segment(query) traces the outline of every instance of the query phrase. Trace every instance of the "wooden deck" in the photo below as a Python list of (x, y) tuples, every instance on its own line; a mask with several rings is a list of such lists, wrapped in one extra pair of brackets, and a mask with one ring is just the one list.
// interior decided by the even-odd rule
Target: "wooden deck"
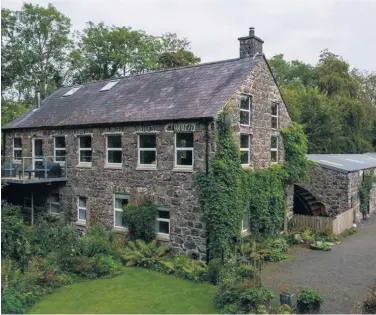
[(25, 174), (26, 175), (22, 177), (17, 176), (9, 177), (2, 177), (1, 179), (6, 182), (10, 184), (34, 184), (43, 183), (62, 182), (66, 181), (69, 179), (66, 177), (57, 177), (43, 178), (31, 177), (29, 180), (29, 176)]

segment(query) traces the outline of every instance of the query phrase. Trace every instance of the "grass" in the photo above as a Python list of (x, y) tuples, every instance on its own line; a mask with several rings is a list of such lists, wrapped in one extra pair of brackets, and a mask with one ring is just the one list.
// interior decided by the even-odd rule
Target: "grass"
[(114, 278), (85, 281), (61, 288), (52, 294), (47, 296), (33, 306), (28, 313), (51, 314), (73, 314), (86, 313), (96, 314), (100, 313), (109, 314), (122, 314), (127, 313), (138, 314), (142, 313), (147, 314), (162, 314), (166, 313), (173, 314), (189, 314), (200, 313), (205, 314), (218, 313), (214, 307), (213, 300), (214, 286), (207, 284), (201, 284), (178, 278), (149, 270), (138, 268), (126, 268), (123, 274)]

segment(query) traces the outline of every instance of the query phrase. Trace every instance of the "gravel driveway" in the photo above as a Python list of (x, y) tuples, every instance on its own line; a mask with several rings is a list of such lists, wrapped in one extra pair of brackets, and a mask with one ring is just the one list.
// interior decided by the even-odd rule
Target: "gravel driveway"
[(371, 287), (376, 281), (376, 215), (374, 214), (362, 224), (358, 224), (358, 231), (353, 235), (346, 237), (342, 243), (334, 246), (330, 252), (317, 251), (301, 248), (293, 248), (291, 259), (277, 263), (270, 263), (266, 265), (262, 273), (263, 281), (263, 285), (270, 288), (279, 293), (286, 288), (290, 288), (295, 294), (303, 287), (316, 289), (325, 299), (321, 309), (321, 313), (357, 313), (356, 308), (356, 304), (363, 300), (369, 292)]

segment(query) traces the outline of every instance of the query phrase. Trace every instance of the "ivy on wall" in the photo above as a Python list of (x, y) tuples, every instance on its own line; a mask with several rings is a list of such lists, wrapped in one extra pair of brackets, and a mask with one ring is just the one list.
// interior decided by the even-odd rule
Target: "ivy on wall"
[(297, 124), (293, 124), (281, 132), (284, 137), (286, 163), (255, 171), (242, 169), (239, 146), (235, 140), (234, 133), (228, 119), (228, 111), (226, 107), (216, 121), (217, 131), (217, 151), (207, 174), (203, 172), (198, 174), (197, 181), (200, 194), (200, 201), (203, 212), (203, 218), (206, 224), (209, 259), (230, 256), (234, 244), (240, 239), (241, 227), (244, 212), (249, 210), (249, 232), (256, 237), (275, 235), (282, 229), (285, 210), (285, 194), (284, 189), (286, 184), (307, 177), (309, 163), (306, 157), (307, 147), (307, 140), (301, 126)]
[(369, 208), (370, 202), (372, 185), (376, 183), (376, 177), (375, 175), (371, 173), (364, 176), (364, 179), (359, 188), (360, 200), (360, 212), (363, 213), (367, 213), (369, 212)]

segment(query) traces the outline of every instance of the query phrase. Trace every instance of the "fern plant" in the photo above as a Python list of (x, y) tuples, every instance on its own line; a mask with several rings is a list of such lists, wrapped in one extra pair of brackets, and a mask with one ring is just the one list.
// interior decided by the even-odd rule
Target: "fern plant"
[(147, 243), (142, 240), (137, 240), (135, 241), (130, 241), (127, 246), (124, 250), (122, 257), (125, 261), (127, 266), (140, 266), (149, 268), (159, 262), (169, 251), (169, 247), (165, 246), (159, 246), (156, 240), (151, 241), (153, 242)]
[(182, 278), (191, 280), (196, 281), (204, 280), (206, 272), (207, 272), (207, 268), (206, 264), (202, 261), (196, 260), (191, 259), (184, 255), (179, 255), (169, 259), (163, 259), (159, 262), (164, 268), (165, 273), (174, 274)]

